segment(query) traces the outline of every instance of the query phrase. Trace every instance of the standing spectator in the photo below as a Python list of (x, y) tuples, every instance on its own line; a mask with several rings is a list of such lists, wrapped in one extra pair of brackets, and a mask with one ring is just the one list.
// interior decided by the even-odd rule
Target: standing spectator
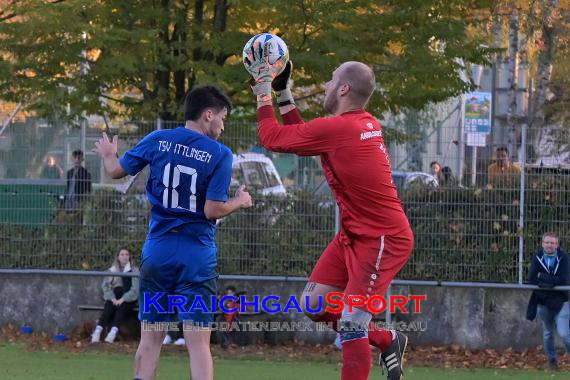
[[(139, 288), (139, 279), (136, 277), (126, 277), (110, 276), (104, 278), (102, 286), (105, 303), (103, 312), (92, 335), (92, 343), (99, 343), (101, 333), (104, 327), (111, 326), (111, 329), (105, 339), (106, 342), (113, 343), (119, 330), (120, 325), (127, 321), (128, 315), (133, 309), (138, 298)], [(109, 271), (113, 273), (123, 273), (138, 272), (138, 269), (132, 264), (130, 252), (123, 247), (117, 254)]]
[(440, 186), (449, 187), (453, 187), (458, 185), (458, 182), (451, 169), (449, 166), (446, 166), (441, 169), (441, 179), (438, 179)]
[(520, 165), (510, 162), (508, 147), (502, 146), (497, 148), (496, 153), (496, 162), (488, 166), (488, 183), (495, 188), (513, 189), (517, 186), (521, 170)]
[(41, 174), (41, 178), (48, 179), (61, 179), (64, 173), (63, 169), (57, 162), (56, 158), (49, 154), (46, 158), (46, 164), (43, 168)]
[(82, 166), (84, 159), (83, 151), (79, 150), (75, 150), (72, 154), (72, 158), (74, 166), (68, 171), (66, 176), (67, 182), (67, 190), (64, 201), (64, 207), (66, 212), (71, 212), (77, 209), (79, 203), (85, 199), (85, 196), (91, 193), (92, 186), (90, 173)]
[[(570, 354), (569, 307), (569, 291), (535, 290), (532, 294), (527, 312), (527, 319), (534, 320), (537, 312), (542, 322), (543, 330), (544, 349), (550, 368), (554, 369), (558, 367), (554, 342), (554, 330), (555, 326), (564, 344), (567, 354)], [(569, 266), (568, 255), (559, 248), (559, 236), (552, 232), (545, 232), (542, 238), (542, 248), (533, 256), (529, 274), (529, 283), (544, 288), (550, 288), (567, 284), (569, 280)]]
[(434, 161), (430, 163), (430, 167), (431, 173), (437, 180), (439, 185), (440, 184), (441, 185), (443, 181), (442, 166), (438, 161)]

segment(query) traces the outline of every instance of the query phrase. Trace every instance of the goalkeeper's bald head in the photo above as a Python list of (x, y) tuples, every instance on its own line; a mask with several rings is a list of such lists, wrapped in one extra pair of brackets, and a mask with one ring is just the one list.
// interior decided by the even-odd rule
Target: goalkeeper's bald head
[(375, 89), (376, 84), (375, 75), (373, 71), (370, 67), (363, 63), (355, 61), (349, 61), (342, 64), (339, 68), (339, 83), (347, 83), (350, 87), (350, 91), (348, 95), (355, 107), (361, 108), (365, 108)]

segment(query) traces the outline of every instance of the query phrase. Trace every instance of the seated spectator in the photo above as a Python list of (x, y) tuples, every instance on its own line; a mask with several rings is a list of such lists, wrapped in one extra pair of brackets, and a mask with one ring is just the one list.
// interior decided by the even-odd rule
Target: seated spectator
[(511, 162), (509, 156), (509, 152), (507, 147), (503, 146), (496, 149), (496, 162), (488, 166), (488, 182), (493, 188), (516, 189), (518, 185), (521, 171), (520, 166)]
[(181, 346), (185, 346), (186, 342), (183, 336), (183, 327), (181, 323), (178, 323), (178, 331), (168, 331), (163, 341), (163, 345), (168, 345), (174, 343), (174, 345)]
[[(103, 293), (103, 297), (105, 301), (103, 312), (100, 317), (92, 336), (92, 343), (96, 343), (100, 341), (100, 337), (104, 327), (110, 326), (111, 328), (104, 342), (113, 343), (119, 330), (119, 326), (127, 321), (129, 313), (131, 313), (135, 305), (138, 298), (139, 288), (139, 281), (138, 277), (129, 277), (109, 276), (104, 279), (102, 285)], [(123, 273), (138, 272), (138, 269), (132, 264), (130, 252), (124, 248), (119, 250), (109, 271), (113, 273)]]
[[(233, 296), (238, 298), (237, 302), (231, 299), (226, 299), (223, 306), (226, 310), (236, 308), (237, 310), (233, 312), (223, 314), (223, 321), (228, 323), (231, 327), (232, 322), (236, 322), (239, 320), (238, 317), (240, 304), (239, 303), (239, 294), (236, 293), (236, 288), (231, 285), (226, 287), (224, 294), (222, 294), (220, 298), (224, 296)], [(221, 348), (227, 348), (232, 342), (232, 331), (228, 330), (222, 332), (221, 341)]]
[[(163, 345), (169, 345), (173, 343), (177, 346), (185, 346), (186, 344), (184, 337), (183, 331), (183, 327), (182, 323), (178, 322), (178, 331), (170, 330), (168, 331), (163, 341)], [(175, 308), (176, 314), (173, 319), (174, 321), (178, 320), (178, 310), (179, 309)]]

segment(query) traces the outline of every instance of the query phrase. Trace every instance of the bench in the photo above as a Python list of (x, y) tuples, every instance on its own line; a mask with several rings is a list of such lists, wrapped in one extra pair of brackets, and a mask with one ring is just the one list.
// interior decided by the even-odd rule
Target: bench
[[(99, 305), (78, 305), (77, 308), (81, 311), (85, 310), (86, 311), (102, 311), (105, 309), (104, 308), (103, 304)], [(132, 310), (138, 312), (139, 310), (138, 306), (134, 306)]]
[[(140, 324), (138, 317), (139, 308), (137, 304), (133, 309), (133, 312), (128, 322), (118, 329), (122, 339), (140, 339)], [(264, 341), (264, 332), (238, 332), (234, 334), (235, 342), (239, 345), (246, 345), (252, 343), (259, 343)], [(267, 314), (263, 311), (256, 313), (250, 311), (246, 311), (239, 314), (240, 319), (243, 321), (251, 320), (250, 321), (262, 319), (264, 322), (267, 318)], [(95, 305), (81, 304), (77, 306), (79, 311), (103, 312), (104, 308), (104, 304)], [(221, 331), (218, 331), (212, 334), (213, 343), (219, 343), (221, 340)], [(224, 313), (218, 310), (215, 314), (215, 322), (222, 322)]]

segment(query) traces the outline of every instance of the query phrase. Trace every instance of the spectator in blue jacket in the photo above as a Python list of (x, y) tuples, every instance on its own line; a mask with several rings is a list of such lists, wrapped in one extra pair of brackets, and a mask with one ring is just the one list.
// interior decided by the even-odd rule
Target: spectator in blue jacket
[[(558, 366), (554, 341), (554, 333), (555, 325), (567, 351), (570, 356), (569, 301), (569, 291), (543, 290), (535, 290), (532, 295), (527, 313), (527, 318), (533, 321), (537, 310), (543, 326), (544, 350), (551, 369), (557, 369)], [(568, 255), (559, 248), (559, 236), (552, 232), (546, 232), (542, 238), (542, 248), (533, 256), (529, 274), (529, 283), (537, 285), (541, 288), (551, 288), (568, 284), (570, 274)]]

